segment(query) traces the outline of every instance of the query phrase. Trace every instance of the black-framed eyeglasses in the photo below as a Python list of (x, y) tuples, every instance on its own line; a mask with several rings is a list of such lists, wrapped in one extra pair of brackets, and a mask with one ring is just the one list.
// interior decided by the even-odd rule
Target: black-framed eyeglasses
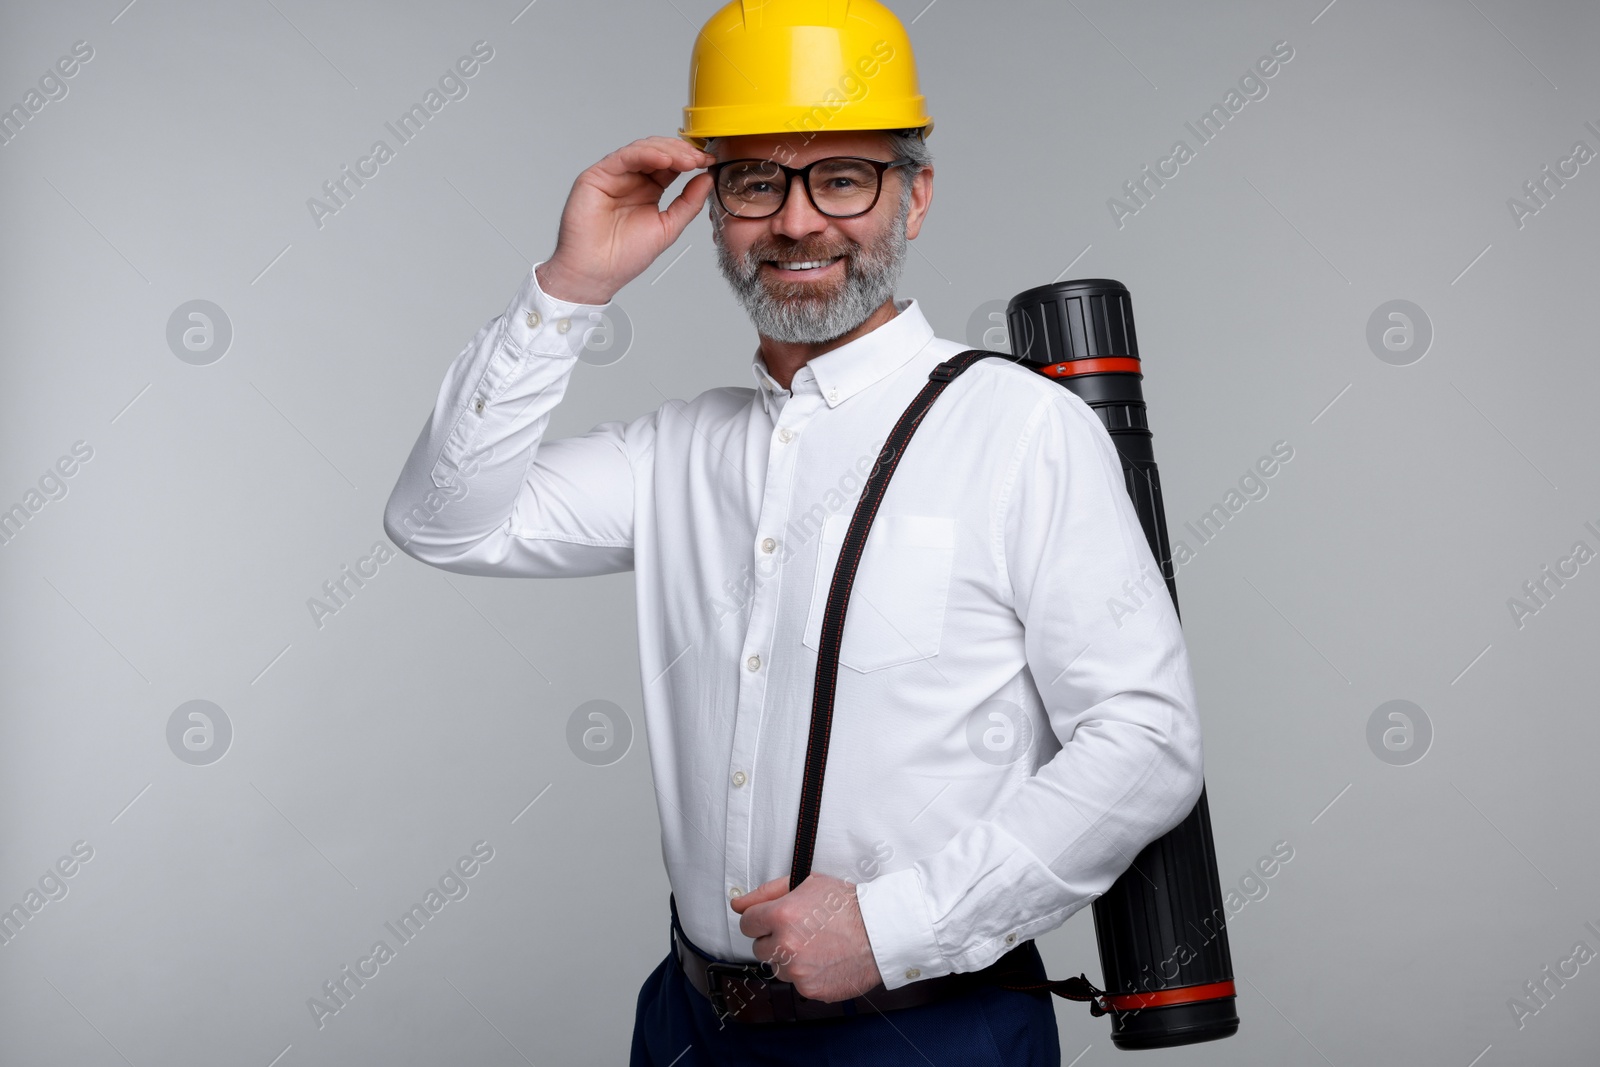
[(719, 205), (730, 215), (745, 219), (765, 218), (777, 213), (784, 206), (792, 179), (799, 176), (813, 206), (822, 214), (834, 218), (851, 218), (871, 211), (881, 195), (883, 172), (913, 162), (904, 156), (888, 162), (853, 156), (824, 157), (797, 169), (766, 159), (741, 159), (719, 162), (706, 168), (712, 176)]

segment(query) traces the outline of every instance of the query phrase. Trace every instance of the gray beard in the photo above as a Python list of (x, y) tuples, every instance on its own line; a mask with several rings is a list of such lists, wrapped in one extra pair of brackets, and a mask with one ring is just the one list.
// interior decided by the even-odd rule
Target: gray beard
[[(737, 260), (723, 244), (721, 218), (713, 209), (712, 226), (720, 270), (761, 336), (789, 343), (821, 343), (832, 341), (858, 326), (879, 307), (892, 297), (903, 268), (906, 250), (905, 222), (909, 211), (909, 197), (903, 197), (898, 216), (884, 236), (868, 244), (854, 244), (836, 253), (844, 256), (845, 280), (836, 295), (811, 297), (774, 295), (759, 275), (763, 259), (803, 260), (828, 257), (824, 255), (796, 254), (801, 245), (778, 249), (765, 242), (752, 247)], [(810, 283), (791, 283), (795, 289)]]

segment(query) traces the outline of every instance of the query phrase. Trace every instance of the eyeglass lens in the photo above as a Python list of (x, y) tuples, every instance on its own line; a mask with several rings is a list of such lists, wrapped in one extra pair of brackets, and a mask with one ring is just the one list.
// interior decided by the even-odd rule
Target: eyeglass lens
[[(844, 157), (835, 157), (817, 161), (808, 172), (810, 194), (818, 210), (830, 215), (847, 216), (862, 213), (870, 207), (878, 194), (879, 170), (865, 161)], [(738, 216), (763, 216), (779, 211), (788, 191), (788, 176), (773, 161), (738, 161), (723, 168), (718, 176), (719, 194), (726, 210)]]

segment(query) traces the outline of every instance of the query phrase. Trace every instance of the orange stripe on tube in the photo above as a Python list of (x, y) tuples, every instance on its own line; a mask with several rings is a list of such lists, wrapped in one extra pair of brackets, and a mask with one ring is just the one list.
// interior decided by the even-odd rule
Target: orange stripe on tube
[(1039, 368), (1042, 373), (1057, 378), (1090, 373), (1119, 372), (1140, 373), (1141, 367), (1139, 359), (1132, 357), (1101, 357), (1072, 360)]
[(1225, 981), (1144, 993), (1106, 995), (1104, 999), (1106, 1006), (1113, 1011), (1128, 1011), (1215, 999), (1237, 995), (1233, 980)]

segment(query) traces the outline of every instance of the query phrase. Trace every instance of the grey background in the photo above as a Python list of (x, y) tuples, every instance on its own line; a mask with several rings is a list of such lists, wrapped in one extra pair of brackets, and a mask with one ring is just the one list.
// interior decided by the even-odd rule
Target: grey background
[[(451, 576), (398, 556), (318, 629), (305, 602), (382, 539), (381, 508), (451, 359), (552, 248), (561, 205), (576, 173), (627, 140), (676, 131), (694, 30), (718, 5), (708, 0), (424, 4), (111, 2), (6, 6), (0, 28), (0, 105), (10, 107), (79, 39), (95, 55), (0, 154), (0, 341), (4, 350), (0, 508), (14, 505), (80, 439), (94, 455), (0, 552), (0, 904), (11, 905), (80, 839), (95, 853), (0, 953), (0, 1061), (10, 1064), (616, 1063), (625, 1059), (637, 986), (667, 951), (666, 895), (639, 703), (631, 575), (532, 583)], [(1230, 1041), (1146, 1056), (1190, 1064), (1574, 1064), (1600, 1045), (1600, 965), (1589, 964), (1519, 1029), (1507, 1002), (1600, 925), (1594, 808), (1597, 563), (1586, 566), (1519, 629), (1506, 602), (1600, 523), (1594, 326), (1600, 163), (1590, 163), (1519, 229), (1505, 202), (1600, 123), (1600, 11), (1587, 2), (1005, 3), (894, 3), (910, 30), (932, 116), (937, 197), (903, 279), (941, 336), (963, 339), (975, 308), (1063, 275), (1119, 278), (1134, 291), (1170, 527), (1198, 518), (1280, 439), (1295, 455), (1177, 579), (1205, 726), (1207, 774), (1223, 884), (1234, 885), (1281, 840), (1295, 855), (1230, 922), (1243, 1029)], [(720, 279), (705, 218), (619, 298), (636, 336), (620, 363), (580, 367), (551, 428), (558, 437), (747, 377), (755, 335)], [(496, 851), (458, 900), (319, 1031), (307, 1002), (479, 839)], [(1119, 230), (1105, 204), (1280, 39), (1296, 54), (1227, 128)], [(481, 38), (495, 58), (320, 230), (305, 204)], [(583, 763), (565, 741), (571, 711), (602, 698), (634, 718), (634, 747), (609, 767)], [(1419, 304), (1435, 332), (1425, 359), (1393, 367), (1367, 347), (1368, 316), (1395, 298)], [(1368, 717), (1396, 698), (1421, 706), (1434, 730), (1426, 759), (1395, 767), (1368, 749)], [(195, 298), (224, 308), (234, 336), (222, 360), (195, 367), (168, 349), (168, 317)], [(180, 761), (166, 742), (173, 710), (203, 698), (229, 716), (232, 747), (208, 767)], [(1118, 1063), (1106, 1023), (1058, 1000), (1064, 1064)], [(1087, 913), (1041, 940), (1053, 975), (1099, 971)]]

